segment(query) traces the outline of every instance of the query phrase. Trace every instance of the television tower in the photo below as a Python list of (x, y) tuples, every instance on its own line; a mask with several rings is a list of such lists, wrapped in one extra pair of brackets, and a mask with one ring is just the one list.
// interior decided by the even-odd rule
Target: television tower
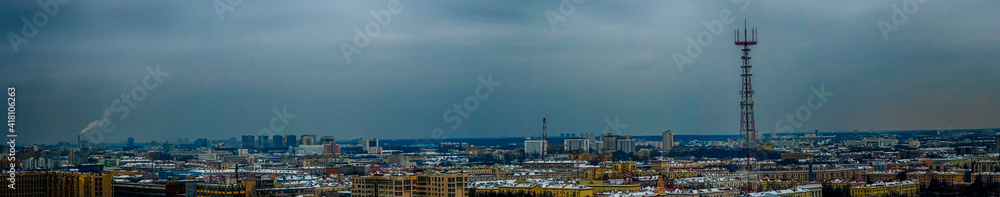
[(751, 58), (749, 55), (750, 47), (757, 44), (756, 35), (756, 29), (746, 29), (746, 20), (743, 31), (742, 41), (738, 29), (734, 31), (735, 45), (744, 47), (742, 48), (743, 55), (741, 58), (743, 62), (742, 68), (743, 72), (741, 75), (742, 79), (742, 89), (740, 92), (742, 99), (740, 103), (741, 111), (741, 123), (740, 130), (741, 134), (745, 134), (746, 144), (746, 155), (745, 160), (741, 167), (747, 173), (748, 181), (744, 192), (754, 192), (759, 191), (759, 187), (755, 184), (756, 180), (749, 180), (758, 178), (750, 176), (757, 170), (757, 155), (758, 141), (757, 132), (755, 129), (754, 112), (753, 108), (754, 104), (752, 97), (754, 93), (751, 82), (752, 76), (750, 72), (752, 66), (750, 62)]

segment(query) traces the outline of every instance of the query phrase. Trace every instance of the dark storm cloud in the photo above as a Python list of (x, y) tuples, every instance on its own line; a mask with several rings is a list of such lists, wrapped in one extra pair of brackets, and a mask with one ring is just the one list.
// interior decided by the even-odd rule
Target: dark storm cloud
[[(355, 30), (374, 20), (369, 12), (387, 10), (387, 1), (311, 2), (245, 1), (220, 17), (212, 2), (136, 1), (69, 1), (15, 53), (7, 41), (0, 48), (0, 82), (19, 87), (19, 125), (22, 139), (34, 144), (70, 141), (89, 123), (100, 118), (112, 102), (143, 83), (146, 67), (157, 66), (171, 74), (123, 119), (113, 118), (116, 130), (106, 135), (106, 142), (117, 142), (131, 136), (140, 141), (206, 137), (221, 138), (257, 134), (275, 116), (272, 109), (286, 107), (294, 116), (281, 133), (331, 135), (344, 139), (360, 137), (401, 138), (429, 138), (434, 128), (449, 128), (455, 123), (444, 120), (442, 114), (475, 92), (479, 76), (491, 76), (503, 84), (454, 130), (446, 129), (447, 137), (523, 136), (539, 134), (539, 119), (547, 116), (551, 133), (603, 132), (606, 119), (619, 118), (627, 127), (625, 134), (650, 135), (670, 129), (682, 134), (734, 134), (738, 132), (739, 51), (732, 43), (731, 31), (747, 19), (750, 26), (758, 28), (760, 44), (752, 50), (758, 131), (774, 132), (776, 122), (806, 104), (813, 87), (823, 86), (834, 94), (795, 131), (875, 130), (996, 127), (1000, 109), (1000, 73), (998, 49), (996, 1), (927, 1), (885, 40), (876, 23), (880, 20), (892, 21), (893, 5), (900, 6), (906, 1), (754, 1), (744, 10), (732, 1), (650, 1), (628, 2), (585, 1), (552, 28), (545, 11), (559, 12), (561, 1), (501, 1), (479, 2), (453, 1), (401, 1), (402, 10), (347, 64), (340, 43), (353, 44)], [(681, 73), (671, 55), (685, 52), (688, 37), (695, 38), (706, 29), (702, 22), (716, 20), (724, 9), (732, 12), (736, 22), (724, 25), (724, 31)], [(6, 2), (0, 15), (0, 33), (21, 34), (22, 19), (44, 10), (33, 1)]]

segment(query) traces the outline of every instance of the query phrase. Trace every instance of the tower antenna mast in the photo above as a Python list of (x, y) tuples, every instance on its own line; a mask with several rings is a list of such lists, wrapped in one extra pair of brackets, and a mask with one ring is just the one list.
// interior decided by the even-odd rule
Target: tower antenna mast
[(751, 79), (752, 79), (750, 57), (750, 46), (757, 45), (756, 34), (756, 29), (746, 29), (746, 21), (745, 21), (742, 38), (740, 35), (740, 30), (734, 30), (735, 45), (744, 47), (742, 48), (743, 55), (741, 58), (743, 63), (741, 76), (742, 80), (742, 88), (740, 92), (742, 99), (740, 103), (741, 111), (741, 121), (740, 132), (745, 135), (745, 163), (742, 163), (741, 167), (747, 174), (746, 186), (743, 192), (756, 192), (760, 189), (757, 185), (758, 180), (749, 180), (752, 179), (758, 179), (754, 175), (757, 169), (757, 152), (759, 140), (755, 126), (753, 94)]

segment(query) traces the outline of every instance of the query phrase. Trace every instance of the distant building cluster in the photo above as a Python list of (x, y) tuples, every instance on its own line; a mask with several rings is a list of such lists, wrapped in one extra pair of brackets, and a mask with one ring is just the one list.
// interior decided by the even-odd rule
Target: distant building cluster
[(746, 140), (735, 136), (677, 136), (671, 129), (654, 136), (624, 136), (616, 134), (563, 134), (550, 138), (543, 120), (543, 138), (413, 140), (362, 138), (339, 141), (333, 136), (300, 135), (246, 136), (228, 139), (179, 139), (172, 142), (141, 142), (131, 139), (118, 143), (91, 144), (86, 142), (16, 147), (17, 157), (0, 159), (0, 165), (16, 165), (16, 189), (0, 188), (2, 196), (357, 196), (557, 196), (561, 197), (636, 196), (779, 196), (802, 197), (827, 196), (988, 196), (1000, 194), (1000, 173), (999, 134), (991, 130), (972, 130), (943, 132), (857, 132), (772, 135), (759, 141), (759, 156), (745, 158)]

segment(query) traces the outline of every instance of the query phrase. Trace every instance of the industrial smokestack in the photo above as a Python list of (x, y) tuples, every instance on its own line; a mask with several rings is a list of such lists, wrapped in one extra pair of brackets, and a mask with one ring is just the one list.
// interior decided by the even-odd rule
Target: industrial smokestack
[(542, 134), (542, 138), (543, 140), (547, 140), (547, 133), (546, 118), (543, 118)]

